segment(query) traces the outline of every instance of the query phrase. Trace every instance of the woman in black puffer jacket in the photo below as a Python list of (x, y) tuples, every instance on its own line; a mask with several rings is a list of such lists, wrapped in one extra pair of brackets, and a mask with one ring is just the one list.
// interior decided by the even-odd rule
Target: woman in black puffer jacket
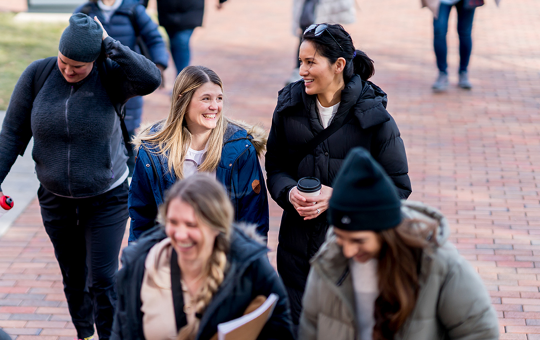
[[(277, 257), (278, 271), (286, 286), (290, 299), (293, 322), (297, 326), (301, 310), (301, 301), (310, 267), (309, 261), (323, 242), (328, 225), (325, 212), (332, 192), (332, 183), (348, 151), (359, 145), (369, 150), (374, 159), (380, 163), (395, 184), (402, 199), (406, 199), (411, 192), (405, 148), (395, 121), (386, 109), (387, 95), (377, 86), (367, 80), (374, 74), (373, 61), (363, 52), (355, 49), (351, 37), (340, 25), (319, 24), (310, 26), (304, 33), (299, 55), (301, 63), (300, 74), (304, 79), (288, 85), (280, 91), (267, 146), (266, 163), (269, 190), (272, 197), (284, 210), (281, 223)], [(320, 195), (315, 198), (303, 198), (296, 188), (299, 178), (310, 176), (319, 178), (323, 186)], [(316, 136), (335, 124), (341, 125), (344, 120), (343, 126), (311, 150), (302, 154), (301, 149)]]

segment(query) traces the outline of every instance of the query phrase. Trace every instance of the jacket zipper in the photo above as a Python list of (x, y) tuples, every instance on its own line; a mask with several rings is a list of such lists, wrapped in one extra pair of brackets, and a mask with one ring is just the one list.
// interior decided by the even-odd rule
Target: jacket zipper
[[(322, 280), (326, 281), (326, 282), (329, 287), (337, 296), (337, 297), (341, 299), (343, 303), (346, 307), (350, 314), (349, 316), (354, 320), (354, 307), (350, 303), (350, 299), (343, 294), (336, 282), (330, 279), (322, 269), (320, 264), (314, 262), (312, 265), (317, 272), (320, 276)], [(338, 281), (341, 285), (345, 279), (347, 275), (351, 275), (350, 272), (342, 275)], [(355, 322), (353, 322), (353, 327), (356, 334), (358, 331), (357, 326)]]
[(73, 196), (70, 183), (71, 181), (70, 157), (71, 147), (71, 140), (69, 128), (68, 109), (68, 104), (71, 97), (73, 93), (73, 86), (71, 86), (70, 94), (68, 98), (65, 103), (65, 117), (68, 140), (67, 163), (68, 189), (70, 196), (74, 197)]

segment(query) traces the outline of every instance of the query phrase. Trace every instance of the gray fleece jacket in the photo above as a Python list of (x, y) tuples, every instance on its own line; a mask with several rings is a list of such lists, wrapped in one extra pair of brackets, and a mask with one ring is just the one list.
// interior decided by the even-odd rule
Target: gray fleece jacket
[(57, 66), (53, 69), (36, 98), (33, 101), (33, 80), (40, 60), (31, 63), (20, 77), (13, 92), (0, 135), (0, 185), (4, 180), (17, 156), (26, 146), (30, 138), (34, 136), (34, 147), (32, 153), (36, 166), (36, 174), (41, 184), (52, 193), (63, 197), (78, 198), (95, 196), (107, 191), (125, 173), (127, 158), (118, 117), (113, 103), (124, 103), (131, 97), (149, 94), (159, 86), (161, 81), (160, 71), (151, 61), (127, 48), (109, 36), (103, 42), (104, 53), (112, 60), (112, 67), (107, 72), (107, 80), (110, 89), (108, 93), (102, 82), (97, 64), (104, 61), (97, 60), (90, 74), (79, 83), (67, 83)]

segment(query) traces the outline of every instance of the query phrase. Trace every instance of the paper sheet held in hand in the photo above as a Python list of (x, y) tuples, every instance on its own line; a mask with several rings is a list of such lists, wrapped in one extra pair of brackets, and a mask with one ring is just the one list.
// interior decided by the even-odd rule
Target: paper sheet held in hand
[(261, 306), (252, 312), (241, 317), (218, 325), (218, 340), (256, 340), (264, 326), (270, 317), (278, 301), (278, 297), (276, 294), (272, 293)]

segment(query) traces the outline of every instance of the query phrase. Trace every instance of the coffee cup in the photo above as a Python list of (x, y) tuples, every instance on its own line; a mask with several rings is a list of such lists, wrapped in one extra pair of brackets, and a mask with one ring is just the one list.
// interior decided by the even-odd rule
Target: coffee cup
[(322, 186), (320, 181), (318, 178), (312, 177), (304, 177), (299, 180), (297, 184), (297, 188), (300, 194), (305, 197), (315, 197), (319, 195), (320, 195), (321, 190)]

